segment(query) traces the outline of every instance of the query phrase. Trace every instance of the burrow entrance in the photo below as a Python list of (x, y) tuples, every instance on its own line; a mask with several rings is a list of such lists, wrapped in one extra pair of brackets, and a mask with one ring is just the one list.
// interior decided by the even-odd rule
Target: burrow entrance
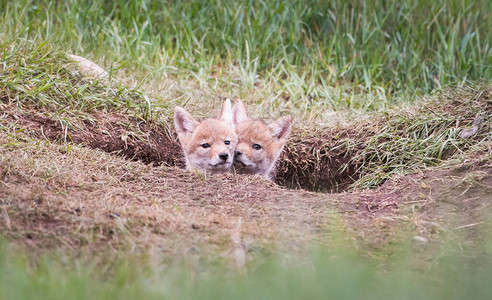
[[(67, 126), (60, 121), (39, 113), (21, 115), (11, 113), (10, 119), (21, 127), (29, 128), (37, 137), (44, 138), (56, 142), (69, 142), (85, 145), (91, 148), (98, 149), (124, 157), (128, 159), (141, 161), (147, 164), (173, 166), (184, 168), (184, 161), (180, 145), (175, 133), (166, 126), (146, 122), (120, 114), (109, 114), (99, 115), (97, 122), (84, 121), (76, 126)], [(273, 179), (277, 184), (293, 189), (301, 189), (326, 192), (339, 192), (344, 190), (352, 183), (359, 178), (358, 171), (358, 165), (351, 163), (351, 151), (347, 151), (347, 139), (354, 133), (346, 132), (330, 132), (313, 135), (308, 138), (301, 132), (293, 133), (278, 162), (276, 175)]]
[[(365, 182), (365, 187), (380, 185), (394, 173), (437, 164), (446, 159), (457, 151), (463, 151), (476, 143), (492, 139), (492, 89), (488, 86), (479, 93), (452, 94), (448, 97), (434, 102), (428, 102), (419, 110), (411, 111), (404, 114), (396, 112), (357, 126), (342, 128), (297, 129), (291, 135), (278, 162), (276, 175), (273, 179), (277, 184), (292, 189), (303, 189), (312, 191), (333, 193), (345, 191), (356, 183)], [(51, 141), (71, 142), (123, 156), (128, 159), (141, 161), (147, 164), (184, 167), (184, 161), (180, 144), (173, 129), (169, 124), (159, 124), (148, 122), (119, 113), (95, 113), (91, 115), (92, 121), (79, 121), (69, 126), (61, 119), (56, 119), (48, 113), (33, 111), (20, 113), (13, 109), (4, 111), (10, 124), (16, 124), (22, 128), (29, 128), (39, 137), (44, 137)]]

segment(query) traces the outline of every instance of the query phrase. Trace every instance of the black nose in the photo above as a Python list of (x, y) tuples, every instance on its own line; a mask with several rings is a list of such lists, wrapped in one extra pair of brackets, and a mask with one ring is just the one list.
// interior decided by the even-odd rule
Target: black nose
[(238, 150), (236, 150), (235, 153), (236, 156), (238, 156), (242, 155), (242, 152)]
[(224, 161), (228, 159), (229, 155), (226, 153), (220, 153), (219, 156), (220, 159), (224, 160)]

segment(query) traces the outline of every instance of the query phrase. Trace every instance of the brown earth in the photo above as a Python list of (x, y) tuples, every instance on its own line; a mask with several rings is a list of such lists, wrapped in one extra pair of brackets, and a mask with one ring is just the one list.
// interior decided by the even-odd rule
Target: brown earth
[[(279, 185), (289, 188), (301, 188), (313, 191), (332, 192), (341, 192), (353, 186), (354, 182), (368, 178), (368, 173), (379, 174), (371, 179), (369, 185), (379, 184), (388, 178), (393, 169), (398, 173), (419, 167), (418, 164), (434, 165), (446, 159), (458, 151), (464, 151), (474, 144), (489, 138), (489, 133), (492, 125), (489, 117), (492, 111), (492, 89), (488, 84), (471, 91), (463, 89), (423, 101), (418, 109), (387, 112), (376, 116), (357, 125), (334, 126), (314, 128), (310, 127), (302, 128), (302, 124), (297, 124), (279, 160), (273, 180)], [(14, 126), (28, 129), (38, 137), (58, 142), (70, 142), (84, 145), (111, 153), (115, 153), (132, 160), (138, 160), (147, 164), (184, 167), (181, 148), (169, 120), (164, 117), (158, 123), (116, 112), (92, 111), (88, 117), (63, 116), (63, 113), (30, 109), (20, 109), (11, 102), (0, 102), (6, 118)], [(390, 141), (403, 141), (398, 144)], [(445, 141), (452, 138), (454, 142)]]
[[(429, 244), (451, 233), (464, 232), (472, 243), (480, 241), (479, 229), (487, 224), (485, 217), (490, 211), (492, 178), (491, 151), (486, 149), (467, 158), (465, 154), (447, 166), (392, 179), (377, 189), (335, 194), (324, 194), (283, 188), (257, 177), (228, 174), (208, 178), (173, 167), (180, 164), (181, 156), (175, 137), (162, 127), (144, 124), (119, 114), (99, 115), (97, 125), (86, 122), (66, 132), (60, 122), (35, 112), (23, 113), (5, 110), (7, 116), (0, 121), (4, 128), (0, 131), (0, 233), (8, 239), (32, 249), (49, 249), (60, 247), (76, 252), (103, 253), (126, 249), (136, 254), (147, 250), (168, 261), (183, 259), (213, 259), (216, 255), (241, 265), (249, 259), (278, 251), (289, 254), (303, 253), (315, 244), (331, 244), (341, 229), (343, 237), (357, 241), (354, 245), (383, 249), (396, 238), (401, 239), (402, 227), (410, 240), (415, 236), (415, 243)], [(122, 158), (104, 152), (119, 153)], [(59, 143), (66, 139), (69, 144)]]
[[(146, 164), (170, 166), (184, 168), (184, 160), (179, 142), (174, 131), (167, 126), (147, 122), (119, 113), (94, 113), (91, 121), (85, 120), (76, 124), (66, 124), (63, 118), (55, 119), (50, 114), (32, 110), (19, 110), (6, 106), (4, 110), (9, 121), (16, 126), (28, 129), (35, 137), (47, 139), (54, 142), (69, 142), (85, 145), (94, 149), (100, 149), (106, 152), (120, 155), (128, 159), (141, 161)], [(331, 192), (342, 191), (360, 177), (357, 171), (357, 165), (349, 162), (351, 153), (347, 152), (346, 139), (357, 134), (346, 129), (332, 130), (328, 132), (317, 131), (307, 138), (302, 131), (293, 133), (289, 144), (283, 152), (279, 160), (276, 173), (273, 179), (277, 184), (290, 188), (303, 188), (309, 190), (320, 190)]]
[(63, 124), (63, 121), (53, 119), (45, 114), (35, 111), (24, 111), (20, 112), (13, 109), (5, 109), (10, 121), (18, 126), (28, 128), (38, 137), (43, 137), (51, 141), (71, 142), (88, 146), (94, 149), (100, 149), (106, 152), (118, 154), (132, 160), (139, 160), (147, 164), (184, 167), (184, 163), (180, 146), (175, 134), (171, 133), (162, 125), (150, 124), (123, 114), (117, 113), (94, 114), (96, 122), (86, 120), (74, 126)]

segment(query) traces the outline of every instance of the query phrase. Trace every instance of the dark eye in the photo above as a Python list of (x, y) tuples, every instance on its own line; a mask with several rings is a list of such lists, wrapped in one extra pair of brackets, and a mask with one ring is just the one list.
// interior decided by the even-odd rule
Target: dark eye
[(230, 142), (229, 140), (225, 140), (224, 142), (227, 146), (228, 144), (229, 146)]
[(258, 144), (253, 144), (253, 146), (252, 147), (256, 150), (260, 150), (262, 147)]
[(203, 143), (201, 146), (204, 148), (209, 148), (210, 146), (211, 145), (207, 143)]

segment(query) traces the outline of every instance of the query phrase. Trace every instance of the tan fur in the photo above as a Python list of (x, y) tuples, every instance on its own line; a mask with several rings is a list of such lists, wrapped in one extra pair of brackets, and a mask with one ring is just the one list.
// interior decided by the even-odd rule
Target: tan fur
[[(182, 146), (186, 162), (186, 168), (192, 170), (196, 169), (214, 174), (226, 172), (230, 171), (233, 163), (234, 150), (237, 144), (237, 137), (232, 119), (232, 113), (230, 100), (228, 98), (224, 103), (220, 114), (217, 119), (207, 119), (200, 122), (196, 121), (187, 111), (180, 107), (176, 107), (174, 121), (179, 140)], [(225, 141), (230, 141), (229, 145), (225, 145)], [(227, 155), (227, 159), (220, 158), (222, 156)], [(204, 144), (209, 144), (207, 148), (203, 147)]]
[[(241, 100), (237, 100), (233, 108), (233, 118), (238, 136), (238, 146), (237, 144), (234, 160), (234, 166), (238, 173), (247, 174), (257, 174), (269, 179), (271, 178), (275, 164), (286, 142), (291, 130), (291, 124), (292, 120), (290, 115), (284, 116), (272, 123), (268, 125), (262, 120), (251, 120), (247, 113), (244, 105)], [(261, 149), (255, 149), (252, 145), (259, 145)]]

